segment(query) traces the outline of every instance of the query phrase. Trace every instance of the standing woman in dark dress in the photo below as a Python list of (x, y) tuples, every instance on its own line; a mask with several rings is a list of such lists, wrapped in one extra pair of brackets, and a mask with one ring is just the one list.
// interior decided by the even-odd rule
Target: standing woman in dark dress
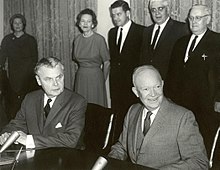
[(14, 14), (10, 19), (10, 24), (12, 32), (4, 37), (1, 44), (0, 57), (0, 63), (1, 69), (6, 69), (8, 73), (8, 81), (6, 99), (6, 111), (9, 119), (14, 118), (17, 112), (20, 108), (22, 100), (27, 93), (33, 90), (37, 87), (34, 76), (34, 67), (38, 59), (38, 55), (37, 42), (35, 38), (25, 32), (26, 20), (24, 16), (20, 14)]

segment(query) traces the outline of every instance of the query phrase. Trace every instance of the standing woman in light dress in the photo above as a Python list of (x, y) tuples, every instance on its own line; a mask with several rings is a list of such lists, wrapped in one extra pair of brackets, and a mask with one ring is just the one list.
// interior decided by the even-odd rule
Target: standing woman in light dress
[(73, 60), (77, 65), (77, 70), (75, 80), (75, 84), (74, 88), (75, 92), (79, 93), (87, 99), (88, 103), (92, 103), (107, 107), (107, 100), (105, 82), (108, 76), (109, 72), (110, 58), (109, 53), (106, 42), (103, 36), (93, 31), (97, 24), (96, 14), (90, 9), (86, 8), (80, 12), (77, 16), (77, 20), (76, 25), (81, 32), (73, 41), (73, 49), (72, 54)]

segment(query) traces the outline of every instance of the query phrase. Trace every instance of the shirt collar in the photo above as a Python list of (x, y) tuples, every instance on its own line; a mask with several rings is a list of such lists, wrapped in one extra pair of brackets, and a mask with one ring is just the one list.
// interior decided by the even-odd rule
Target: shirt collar
[(158, 28), (159, 25), (160, 27), (160, 31), (161, 29), (160, 33), (162, 31), (166, 25), (168, 21), (170, 18), (171, 17), (168, 17), (165, 22), (160, 25), (156, 24), (155, 23), (155, 27)]
[(129, 30), (130, 27), (132, 23), (130, 19), (125, 25), (121, 27), (120, 25), (119, 29), (120, 31), (120, 28), (123, 28), (123, 32), (125, 30)]
[[(47, 101), (49, 98), (44, 92), (44, 107), (47, 103)], [(52, 100), (50, 103), (51, 108), (52, 106), (55, 101), (57, 96), (50, 98)]]

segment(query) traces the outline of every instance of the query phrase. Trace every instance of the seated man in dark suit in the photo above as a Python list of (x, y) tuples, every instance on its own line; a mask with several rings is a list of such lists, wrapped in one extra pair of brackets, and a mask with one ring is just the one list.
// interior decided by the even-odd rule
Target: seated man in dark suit
[(109, 156), (117, 159), (124, 160), (129, 159), (134, 163), (162, 170), (187, 169), (198, 169), (202, 170), (208, 169), (208, 161), (205, 148), (202, 137), (199, 131), (198, 125), (192, 112), (168, 100), (163, 94), (163, 87), (164, 83), (158, 71), (153, 66), (145, 65), (136, 69), (133, 74), (133, 82), (134, 86), (132, 89), (136, 96), (139, 97), (142, 104), (138, 103), (131, 106), (125, 118), (122, 132), (117, 143), (113, 145)]
[(36, 148), (59, 147), (68, 147), (75, 148), (79, 145), (79, 140), (81, 136), (85, 121), (85, 111), (87, 106), (87, 102), (84, 98), (73, 92), (64, 88), (64, 67), (58, 59), (53, 57), (43, 58), (37, 63), (35, 69), (37, 83), (41, 86), (43, 90), (38, 90), (27, 94), (25, 98), (22, 103), (21, 107), (16, 116), (15, 119), (11, 120), (8, 125), (4, 128), (0, 137), (0, 144), (2, 145), (7, 139), (12, 131), (17, 131), (21, 136), (15, 141), (26, 146), (26, 148)]

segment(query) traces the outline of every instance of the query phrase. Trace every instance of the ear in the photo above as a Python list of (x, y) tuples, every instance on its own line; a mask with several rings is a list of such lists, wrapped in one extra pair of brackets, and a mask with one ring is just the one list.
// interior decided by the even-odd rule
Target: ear
[(39, 86), (41, 86), (41, 82), (39, 76), (37, 75), (35, 75), (36, 80)]
[(138, 92), (136, 88), (137, 87), (132, 87), (132, 89), (133, 93), (137, 96), (135, 97), (139, 97)]
[(131, 17), (130, 12), (128, 9), (126, 12), (126, 16), (130, 19), (131, 18), (130, 15)]
[(207, 26), (211, 21), (211, 16), (209, 16), (211, 15), (207, 16)]

